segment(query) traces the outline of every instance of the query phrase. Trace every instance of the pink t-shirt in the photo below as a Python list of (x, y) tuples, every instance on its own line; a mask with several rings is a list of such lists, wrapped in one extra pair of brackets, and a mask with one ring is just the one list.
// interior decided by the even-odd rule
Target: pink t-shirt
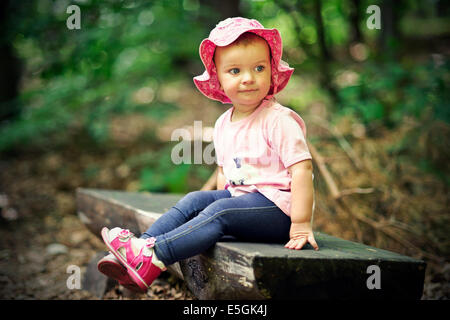
[(286, 168), (298, 162), (312, 158), (306, 143), (306, 126), (301, 117), (294, 111), (279, 104), (274, 98), (263, 101), (251, 115), (238, 121), (231, 122), (231, 116), (234, 108), (230, 108), (217, 119), (214, 129), (214, 142), (217, 164), (222, 167), (227, 181), (226, 187), (234, 197), (250, 192), (260, 192), (279, 207), (284, 213), (290, 216), (291, 198), (290, 188), (291, 184), (291, 176)]

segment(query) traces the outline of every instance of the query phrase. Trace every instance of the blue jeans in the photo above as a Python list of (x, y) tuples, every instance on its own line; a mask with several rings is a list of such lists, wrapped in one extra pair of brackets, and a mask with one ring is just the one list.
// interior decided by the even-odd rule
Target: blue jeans
[(240, 241), (280, 243), (289, 241), (289, 233), (291, 222), (289, 217), (271, 201), (260, 193), (250, 193), (232, 198), (229, 190), (213, 190), (211, 191), (196, 191), (188, 193), (175, 205), (165, 213), (147, 230), (142, 234), (140, 238), (156, 237), (154, 249), (157, 257), (167, 266), (184, 259), (200, 254), (212, 246), (224, 236), (231, 236)]

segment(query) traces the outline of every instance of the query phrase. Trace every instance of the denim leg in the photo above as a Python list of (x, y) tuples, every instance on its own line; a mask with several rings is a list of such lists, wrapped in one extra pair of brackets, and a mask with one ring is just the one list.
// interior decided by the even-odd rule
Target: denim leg
[(155, 251), (158, 258), (168, 265), (201, 253), (215, 244), (223, 235), (231, 235), (241, 240), (260, 242), (280, 242), (289, 240), (290, 218), (272, 202), (259, 193), (251, 193), (236, 197), (220, 199), (212, 203), (192, 219), (173, 230), (156, 237)]
[(224, 190), (212, 190), (210, 191), (195, 191), (187, 194), (150, 226), (141, 236), (143, 239), (151, 237), (155, 237), (173, 230), (190, 220), (209, 205), (219, 199), (231, 197), (230, 191)]

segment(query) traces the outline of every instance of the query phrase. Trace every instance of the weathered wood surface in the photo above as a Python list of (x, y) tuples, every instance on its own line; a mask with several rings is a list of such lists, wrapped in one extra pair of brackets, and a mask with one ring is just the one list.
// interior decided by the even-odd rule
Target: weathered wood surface
[[(285, 249), (282, 244), (248, 243), (225, 240), (219, 242), (204, 253), (169, 266), (170, 271), (187, 282), (187, 286), (198, 299), (386, 299), (420, 299), (422, 295), (426, 264), (422, 261), (388, 251), (341, 239), (315, 231), (315, 238), (321, 250), (315, 251), (310, 247), (301, 251)], [(98, 236), (102, 227), (124, 227), (138, 235), (145, 230), (159, 217), (180, 199), (184, 195), (153, 194), (89, 189), (77, 189), (77, 207), (79, 217), (92, 232)], [(377, 265), (380, 269), (381, 289), (368, 289), (367, 282), (372, 273), (366, 270), (371, 265)]]

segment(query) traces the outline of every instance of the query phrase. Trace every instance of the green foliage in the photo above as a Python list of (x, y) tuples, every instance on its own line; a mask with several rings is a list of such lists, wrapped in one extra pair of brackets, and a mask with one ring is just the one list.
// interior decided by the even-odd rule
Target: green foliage
[[(0, 151), (6, 151), (12, 148), (35, 144), (52, 133), (65, 134), (68, 127), (86, 131), (96, 143), (105, 142), (109, 136), (109, 119), (114, 115), (140, 111), (145, 116), (160, 119), (168, 114), (155, 93), (163, 82), (173, 78), (188, 76), (187, 62), (198, 58), (198, 41), (206, 34), (197, 19), (208, 12), (206, 10), (190, 11), (193, 7), (191, 2), (173, 0), (160, 2), (148, 1), (88, 1), (79, 3), (82, 15), (81, 30), (68, 30), (66, 24), (68, 3), (45, 0), (15, 4), (9, 16), (11, 29), (6, 40), (12, 43), (17, 53), (26, 64), (24, 79), (25, 85), (18, 99), (7, 103), (21, 103), (23, 112), (18, 120), (0, 127)], [(143, 99), (136, 99), (135, 93), (144, 88), (151, 94)]]
[(419, 119), (426, 114), (431, 112), (432, 116), (431, 120), (441, 120), (450, 124), (450, 115), (448, 103), (450, 97), (447, 89), (449, 82), (449, 61), (442, 62), (441, 66), (432, 61), (422, 65), (415, 65), (403, 66), (402, 64), (390, 61), (386, 63), (376, 63), (370, 62), (366, 63), (358, 75), (359, 79), (356, 84), (342, 88), (339, 92), (342, 106), (341, 114), (355, 114), (366, 126), (375, 123), (391, 126), (397, 125), (403, 121), (405, 117), (411, 117)]
[(140, 158), (130, 159), (129, 164), (140, 169), (140, 191), (159, 192), (182, 193), (186, 193), (191, 190), (195, 189), (199, 189), (212, 173), (214, 169), (203, 165), (193, 165), (188, 163), (174, 164), (171, 158), (171, 150), (174, 145), (170, 144), (157, 151), (147, 154)]

